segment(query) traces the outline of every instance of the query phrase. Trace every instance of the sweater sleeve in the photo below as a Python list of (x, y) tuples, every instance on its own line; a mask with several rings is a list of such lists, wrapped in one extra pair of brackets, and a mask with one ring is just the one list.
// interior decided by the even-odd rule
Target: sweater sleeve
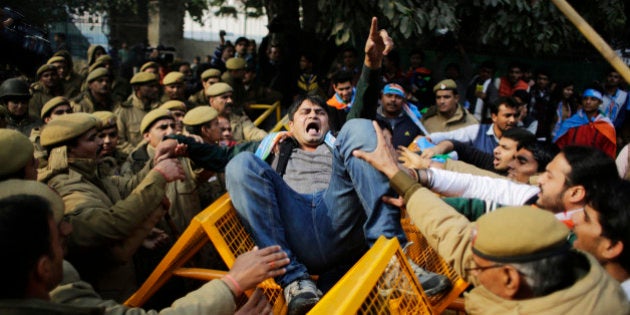
[(472, 266), (471, 235), (472, 226), (470, 222), (432, 192), (417, 183), (403, 171), (399, 171), (391, 180), (391, 186), (404, 197), (407, 212), (413, 222), (425, 237), (430, 245), (457, 273), (468, 281), (473, 281), (474, 279), (466, 279), (465, 268)]
[(362, 71), (361, 75), (357, 84), (356, 91), (355, 102), (352, 107), (347, 116), (347, 120), (355, 118), (363, 118), (372, 120), (376, 118), (376, 111), (378, 104), (378, 98), (380, 90), (379, 81), (380, 73), (381, 73), (380, 69), (371, 69), (364, 65)]
[(97, 293), (89, 283), (81, 280), (77, 272), (71, 264), (64, 260), (63, 269), (63, 279), (59, 286), (58, 286), (50, 292), (51, 301), (66, 305), (71, 305), (85, 307), (99, 307), (105, 309), (104, 315), (139, 315), (152, 314), (150, 315), (162, 314), (166, 315), (171, 314), (216, 314), (220, 315), (225, 314), (234, 314), (236, 307), (232, 293), (225, 283), (220, 280), (213, 280), (205, 284), (198, 289), (177, 300), (169, 307), (159, 311), (128, 307), (111, 300), (105, 300)]

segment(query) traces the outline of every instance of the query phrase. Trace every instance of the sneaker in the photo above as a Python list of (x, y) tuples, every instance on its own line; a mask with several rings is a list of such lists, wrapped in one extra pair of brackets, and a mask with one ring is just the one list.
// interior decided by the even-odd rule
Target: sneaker
[(446, 276), (428, 271), (422, 268), (414, 262), (411, 259), (407, 258), (409, 265), (419, 281), (424, 291), (427, 296), (433, 296), (441, 293), (451, 288), (450, 280)]
[[(417, 265), (414, 261), (407, 257), (407, 261), (413, 272), (416, 276), (427, 296), (433, 296), (441, 293), (451, 288), (450, 280), (446, 276), (428, 271)], [(402, 288), (396, 288), (395, 282), (400, 281), (398, 272), (400, 269), (399, 261), (395, 255), (390, 261), (384, 272), (384, 277), (382, 282), (379, 286), (379, 293), (384, 296), (391, 294), (392, 290), (395, 289), (400, 293), (411, 294)], [(401, 250), (406, 254), (408, 249), (412, 242), (410, 242)]]
[(284, 288), (284, 295), (288, 310), (287, 315), (301, 315), (305, 314), (315, 306), (315, 304), (319, 301), (323, 294), (316, 286), (314, 282), (309, 279), (300, 279), (292, 282)]

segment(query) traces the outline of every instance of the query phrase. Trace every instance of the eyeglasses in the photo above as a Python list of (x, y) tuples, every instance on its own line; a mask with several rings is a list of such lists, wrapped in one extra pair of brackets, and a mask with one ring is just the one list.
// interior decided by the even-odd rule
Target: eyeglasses
[(474, 271), (478, 272), (482, 272), (486, 270), (496, 268), (506, 266), (503, 264), (494, 264), (494, 265), (479, 267), (465, 268), (464, 270), (469, 273)]

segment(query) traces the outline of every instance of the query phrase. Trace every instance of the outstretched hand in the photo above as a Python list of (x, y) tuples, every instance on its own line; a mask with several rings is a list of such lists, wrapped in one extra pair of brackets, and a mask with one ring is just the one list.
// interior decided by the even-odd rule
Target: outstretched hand
[(404, 164), (402, 165), (408, 168), (418, 169), (427, 168), (430, 166), (431, 160), (429, 159), (423, 158), (418, 154), (403, 146), (399, 146), (397, 151), (399, 155), (398, 161)]
[(381, 68), (382, 64), (383, 56), (387, 55), (394, 47), (394, 42), (385, 29), (378, 30), (378, 19), (373, 16), (371, 23), (370, 32), (365, 45), (365, 64), (368, 68), (375, 69)]
[(263, 293), (262, 289), (257, 288), (251, 296), (249, 297), (247, 302), (239, 309), (235, 313), (235, 315), (260, 315), (273, 314), (271, 306)]
[(223, 281), (235, 292), (242, 293), (240, 290), (250, 290), (264, 280), (282, 275), (287, 272), (284, 266), (289, 265), (289, 259), (286, 253), (282, 251), (280, 246), (275, 245), (260, 249), (255, 248), (252, 250), (237, 257), (228, 275), (237, 283), (239, 288), (235, 288), (233, 283), (228, 279)]
[(384, 137), (381, 129), (377, 122), (373, 120), (373, 125), (376, 132), (377, 142), (377, 146), (373, 152), (367, 152), (360, 150), (353, 151), (353, 156), (365, 160), (378, 170), (385, 174), (390, 180), (399, 170), (399, 168), (393, 153), (393, 149), (390, 144), (387, 143)]

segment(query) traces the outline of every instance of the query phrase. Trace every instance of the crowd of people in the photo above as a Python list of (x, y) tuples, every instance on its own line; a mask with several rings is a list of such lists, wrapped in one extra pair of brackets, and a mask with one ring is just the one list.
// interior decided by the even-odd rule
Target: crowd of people
[[(423, 50), (411, 49), (409, 71), (403, 71), (393, 41), (373, 18), (361, 66), (356, 48), (341, 49), (340, 62), (327, 71), (315, 67), (313, 53), (301, 52), (298, 65), (288, 65), (282, 43), (267, 41), (263, 57), (255, 55), (255, 43), (241, 36), (233, 44), (223, 39), (208, 62), (165, 61), (157, 54), (140, 65), (130, 80), (118, 74), (118, 62), (101, 46), (90, 46), (85, 67), (75, 67), (71, 54), (61, 49), (36, 71), (36, 78), (12, 77), (0, 83), (0, 246), (6, 255), (0, 266), (8, 285), (0, 289), (0, 311), (120, 314), (162, 313), (167, 314), (261, 314), (272, 310), (259, 289), (237, 311), (237, 304), (243, 293), (270, 277), (283, 288), (289, 314), (306, 314), (380, 237), (397, 238), (405, 251), (409, 244), (400, 223), (402, 206), (432, 246), (473, 289), (465, 296), (469, 314), (549, 313), (630, 314), (630, 217), (626, 207), (630, 202), (630, 117), (630, 100), (619, 72), (610, 69), (603, 83), (580, 87), (570, 82), (554, 82), (546, 68), (527, 75), (526, 67), (516, 62), (509, 64), (506, 76), (496, 77), (493, 61), (482, 62), (475, 76), (460, 70), (469, 66), (452, 63), (438, 70), (425, 63)], [(131, 308), (122, 305), (144, 281), (197, 214), (226, 192), (258, 247), (239, 257), (225, 277), (203, 284), (173, 281), (148, 305), (160, 311)], [(269, 126), (252, 123), (258, 113), (251, 104), (269, 104), (279, 101), (288, 118), (288, 132), (269, 132)], [(453, 286), (447, 277), (408, 262), (427, 296), (439, 295)], [(222, 266), (215, 249), (208, 245), (191, 259), (195, 266)], [(288, 69), (294, 66), (301, 70), (293, 77)]]

